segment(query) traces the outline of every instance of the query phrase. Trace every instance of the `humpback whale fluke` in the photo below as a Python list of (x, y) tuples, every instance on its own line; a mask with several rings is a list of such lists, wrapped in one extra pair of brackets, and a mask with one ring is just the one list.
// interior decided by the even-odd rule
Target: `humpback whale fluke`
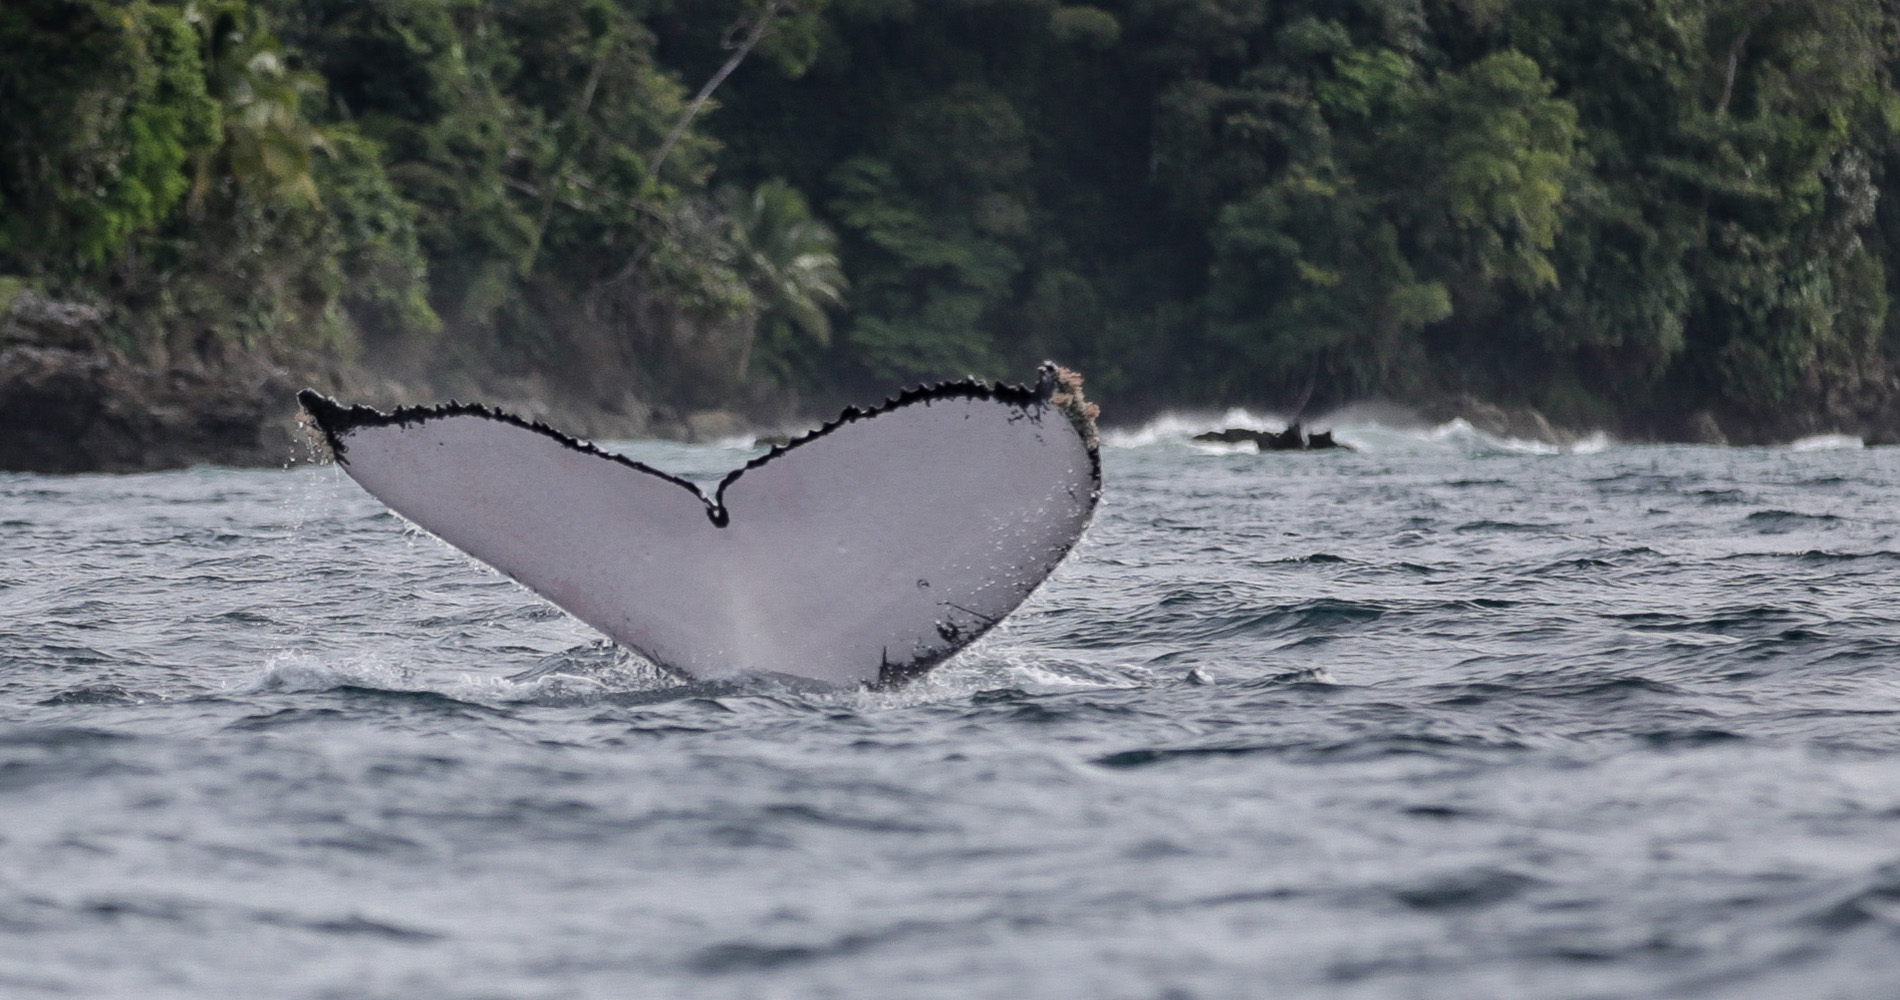
[(893, 684), (921, 674), (981, 636), (1028, 597), (1078, 541), (1100, 496), (1100, 473), (1093, 407), (1082, 398), (1079, 375), (1045, 364), (1034, 387), (962, 381), (911, 389), (870, 410), (847, 410), (836, 420), (733, 471), (708, 495), (694, 484), (529, 421), (479, 405), (453, 403), (385, 412), (338, 403), (307, 388), (298, 397), (349, 476), (403, 517), (485, 562), (657, 664), (701, 679), (753, 672), (781, 673), (838, 684)]

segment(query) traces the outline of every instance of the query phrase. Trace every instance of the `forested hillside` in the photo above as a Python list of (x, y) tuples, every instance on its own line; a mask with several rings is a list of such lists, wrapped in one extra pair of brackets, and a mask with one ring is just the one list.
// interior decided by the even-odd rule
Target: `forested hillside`
[(1836, 429), (1900, 430), (1893, 309), (1900, 209), (1882, 190), (1900, 171), (1900, 98), (1893, 83), (1900, 5), (1872, 0), (1107, 0), (1088, 6), (1037, 0), (0, 0), (0, 299), (31, 291), (98, 307), (116, 351), (147, 364), (216, 367), (242, 355), (310, 372), (369, 370), (450, 387), (533, 373), (560, 392), (607, 403), (629, 393), (671, 409), (808, 405), (945, 375), (1021, 376), (1046, 356), (1083, 369), (1111, 412), (1242, 403), (1309, 413), (1366, 397), (1428, 403), (1466, 395), (1636, 435), (1754, 438)]

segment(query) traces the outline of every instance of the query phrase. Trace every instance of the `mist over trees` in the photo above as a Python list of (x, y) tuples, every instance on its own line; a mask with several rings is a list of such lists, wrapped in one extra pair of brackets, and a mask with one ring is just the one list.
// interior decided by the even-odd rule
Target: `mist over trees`
[(1079, 367), (1112, 409), (1240, 403), (1309, 410), (1373, 396), (1425, 402), (1460, 394), (1540, 408), (1559, 420), (1675, 435), (1695, 413), (1766, 426), (1855, 426), (1896, 408), (1895, 254), (1900, 252), (1900, 207), (1880, 195), (1899, 162), (1900, 95), (1893, 84), (1900, 6), (1872, 0), (1118, 0), (1074, 6), (1043, 0), (9, 0), (0, 7), (0, 293), (25, 286), (103, 307), (117, 348), (157, 363), (212, 365), (241, 352), (314, 372), (352, 365), (448, 380), (538, 372), (567, 392), (603, 400), (628, 391), (679, 408), (875, 395), (900, 382), (967, 374), (1020, 378), (1045, 356)]

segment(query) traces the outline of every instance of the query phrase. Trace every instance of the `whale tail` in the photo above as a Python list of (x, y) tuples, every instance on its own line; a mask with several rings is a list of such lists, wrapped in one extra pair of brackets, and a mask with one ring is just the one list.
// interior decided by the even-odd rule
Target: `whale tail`
[(895, 684), (924, 672), (986, 633), (1030, 595), (1078, 541), (1101, 494), (1095, 407), (1082, 396), (1080, 376), (1048, 364), (1033, 388), (963, 380), (909, 390), (870, 410), (855, 410), (728, 473), (709, 494), (691, 482), (495, 409), (462, 403), (382, 411), (339, 403), (307, 389), (298, 398), (345, 471), (398, 514), (495, 568), (622, 644), (663, 666), (702, 680), (762, 671), (840, 684)]

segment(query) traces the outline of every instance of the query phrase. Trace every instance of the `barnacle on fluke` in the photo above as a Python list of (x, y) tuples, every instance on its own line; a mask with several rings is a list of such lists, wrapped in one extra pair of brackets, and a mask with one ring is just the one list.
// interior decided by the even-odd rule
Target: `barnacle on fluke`
[(1091, 517), (1101, 487), (1094, 407), (1081, 397), (1079, 375), (1047, 364), (1034, 388), (963, 380), (907, 390), (873, 409), (853, 411), (728, 473), (709, 494), (693, 483), (523, 419), (472, 403), (403, 408), (388, 413), (340, 404), (307, 389), (299, 397), (344, 470), (397, 513), (494, 567), (658, 664), (700, 679), (752, 672), (780, 673), (835, 683), (888, 684), (918, 675), (977, 639), (1022, 602), (1073, 547)]
[(1059, 366), (1045, 366), (1044, 378), (1053, 382), (1053, 390), (1050, 395), (1050, 403), (1063, 411), (1070, 419), (1092, 454), (1099, 451), (1099, 442), (1096, 421), (1099, 416), (1099, 406), (1086, 400), (1082, 391), (1083, 378), (1080, 374)]

